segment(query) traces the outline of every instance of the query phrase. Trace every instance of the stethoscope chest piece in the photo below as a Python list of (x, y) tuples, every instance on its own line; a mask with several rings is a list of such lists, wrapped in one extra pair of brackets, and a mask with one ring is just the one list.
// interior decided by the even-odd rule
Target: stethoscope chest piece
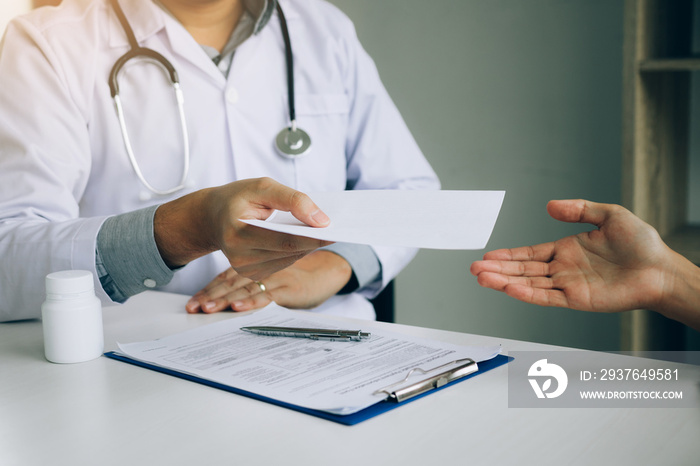
[(293, 125), (290, 127), (283, 128), (278, 134), (275, 141), (278, 152), (285, 158), (293, 159), (304, 155), (309, 152), (311, 144), (311, 138), (305, 131)]

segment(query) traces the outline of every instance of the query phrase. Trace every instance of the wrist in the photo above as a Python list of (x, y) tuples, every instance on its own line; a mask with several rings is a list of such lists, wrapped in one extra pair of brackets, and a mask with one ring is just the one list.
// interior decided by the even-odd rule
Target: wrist
[(163, 260), (169, 267), (174, 268), (183, 266), (195, 259), (210, 253), (217, 249), (209, 236), (210, 229), (206, 228), (207, 222), (205, 217), (207, 190), (200, 190), (159, 206), (154, 214), (154, 236), (156, 244)]
[(664, 285), (662, 294), (654, 309), (666, 317), (679, 321), (696, 329), (700, 330), (700, 269), (682, 255), (669, 249), (669, 261), (664, 273)]
[(312, 272), (319, 272), (322, 280), (334, 290), (332, 294), (336, 294), (345, 287), (353, 275), (353, 270), (349, 263), (341, 256), (333, 252), (324, 250), (317, 250), (296, 262), (302, 268)]

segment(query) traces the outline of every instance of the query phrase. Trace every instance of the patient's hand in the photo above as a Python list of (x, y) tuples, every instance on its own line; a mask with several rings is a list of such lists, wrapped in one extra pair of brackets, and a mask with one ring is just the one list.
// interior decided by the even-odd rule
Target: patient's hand
[(665, 290), (669, 289), (668, 276), (664, 271), (673, 252), (663, 243), (656, 230), (621, 206), (578, 200), (550, 201), (547, 208), (553, 218), (567, 222), (591, 223), (599, 229), (539, 245), (493, 251), (485, 254), (483, 261), (473, 262), (470, 272), (477, 276), (480, 285), (500, 291), (522, 301), (544, 306), (556, 306), (588, 311), (611, 312), (640, 308), (657, 309)]

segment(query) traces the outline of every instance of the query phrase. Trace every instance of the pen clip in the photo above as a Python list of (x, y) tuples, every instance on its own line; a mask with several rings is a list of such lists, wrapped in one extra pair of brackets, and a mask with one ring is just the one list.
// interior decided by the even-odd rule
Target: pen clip
[(336, 341), (347, 341), (352, 340), (352, 337), (345, 335), (335, 334), (337, 335), (319, 334), (309, 334), (308, 338), (313, 340)]
[(351, 339), (357, 341), (370, 338), (372, 333), (367, 332), (363, 332), (360, 330), (336, 330), (337, 334)]
[[(477, 364), (472, 358), (460, 359), (426, 371), (420, 368), (414, 368), (410, 370), (403, 380), (392, 384), (382, 389), (376, 391), (375, 394), (386, 393), (389, 399), (398, 402), (404, 401), (436, 388), (439, 388), (453, 381), (457, 380), (479, 370)], [(456, 364), (458, 365), (454, 368), (446, 370), (422, 380), (416, 382), (409, 385), (403, 386), (414, 373), (428, 374)], [(398, 386), (402, 388), (394, 389)]]

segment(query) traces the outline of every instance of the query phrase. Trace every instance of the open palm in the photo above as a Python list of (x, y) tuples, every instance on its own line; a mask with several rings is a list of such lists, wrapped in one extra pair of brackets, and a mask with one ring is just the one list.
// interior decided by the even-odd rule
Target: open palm
[(660, 299), (664, 286), (661, 265), (668, 248), (653, 228), (620, 206), (594, 203), (582, 200), (550, 201), (547, 209), (554, 219), (568, 222), (591, 223), (599, 229), (540, 245), (492, 251), (484, 255), (484, 260), (473, 263), (470, 271), (477, 276), (480, 285), (501, 291), (519, 300), (539, 305), (565, 307), (587, 311), (612, 312), (652, 306)]

